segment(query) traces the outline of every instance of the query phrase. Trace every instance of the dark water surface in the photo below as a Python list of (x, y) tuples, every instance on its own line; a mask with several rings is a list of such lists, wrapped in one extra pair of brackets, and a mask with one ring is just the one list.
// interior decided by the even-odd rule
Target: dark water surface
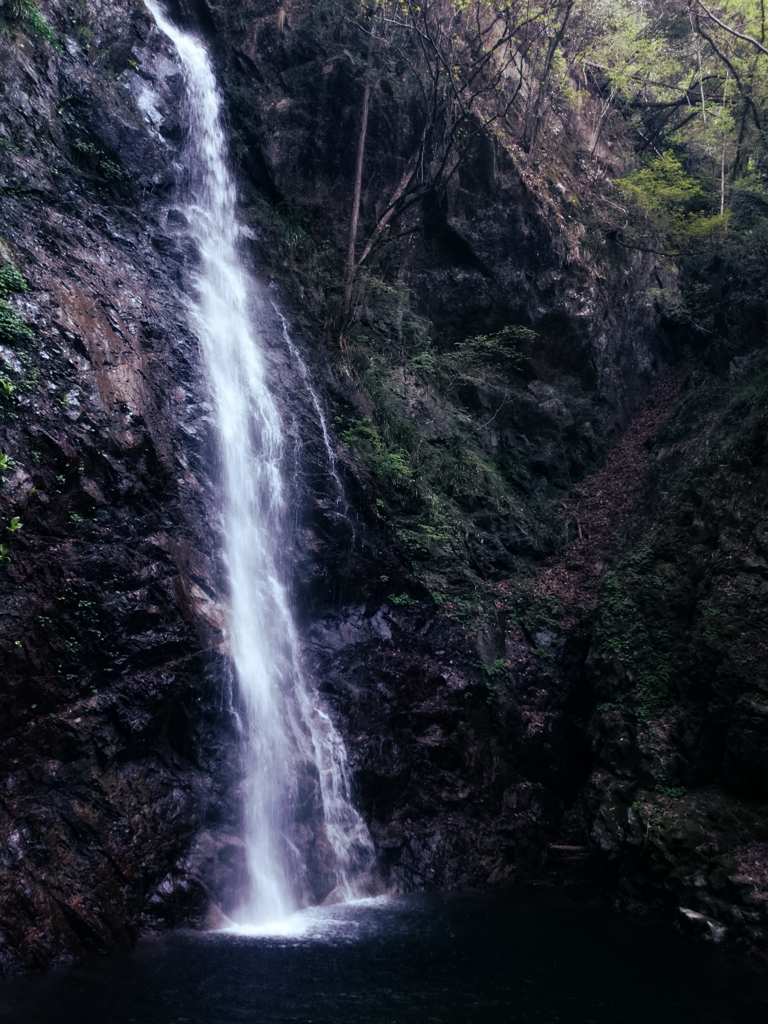
[(132, 954), (87, 959), (75, 966), (0, 986), (0, 1021), (9, 1024), (269, 1024), (288, 1022), (307, 1024), (429, 1024), (508, 1024), (564, 1024), (768, 1024), (768, 978), (730, 953), (683, 938), (664, 925), (627, 920), (599, 901), (566, 892), (523, 889), (501, 893), (421, 894), (309, 912), (297, 934), (267, 937), (182, 933), (142, 941)]

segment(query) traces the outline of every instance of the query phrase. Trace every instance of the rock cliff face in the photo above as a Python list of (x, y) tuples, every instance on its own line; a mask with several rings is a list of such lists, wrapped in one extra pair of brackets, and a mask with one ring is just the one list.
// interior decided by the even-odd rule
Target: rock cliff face
[[(216, 513), (207, 481), (210, 439), (196, 344), (186, 325), (182, 287), (191, 259), (168, 203), (174, 191), (182, 93), (178, 71), (163, 51), (149, 49), (150, 20), (140, 5), (103, 5), (88, 11), (89, 22), (72, 20), (65, 6), (46, 10), (65, 47), (59, 49), (21, 29), (2, 34), (2, 256), (22, 270), (30, 290), (11, 301), (34, 332), (31, 343), (2, 349), (4, 393), (2, 448), (8, 457), (3, 486), (4, 521), (18, 514), (24, 526), (8, 540), (2, 583), (3, 963), (6, 968), (39, 966), (81, 948), (108, 949), (134, 940), (143, 914), (162, 916), (174, 900), (173, 865), (209, 817), (227, 817), (234, 750), (221, 683), (220, 567), (216, 558)], [(145, 79), (136, 76), (137, 54), (149, 70)]]
[[(340, 434), (332, 437), (346, 496), (340, 501), (311, 395), (271, 310), (260, 312), (275, 389), (289, 431), (296, 528), (294, 590), (309, 666), (346, 741), (357, 791), (389, 881), (404, 887), (499, 883), (536, 873), (567, 874), (590, 863), (622, 881), (627, 899), (677, 901), (720, 919), (736, 899), (750, 905), (726, 922), (750, 944), (760, 943), (760, 879), (747, 877), (764, 829), (762, 691), (737, 686), (713, 735), (709, 706), (697, 699), (686, 714), (637, 713), (631, 657), (617, 660), (610, 616), (640, 617), (603, 577), (626, 556), (611, 538), (589, 549), (585, 597), (578, 565), (561, 566), (578, 584), (537, 580), (541, 561), (596, 528), (568, 491), (595, 463), (638, 405), (671, 352), (648, 292), (671, 281), (661, 260), (616, 246), (602, 229), (605, 210), (576, 114), (558, 115), (569, 148), (537, 172), (503, 148), (480, 143), (439, 202), (422, 206), (419, 230), (383, 252), (374, 271), (389, 299), (360, 298), (360, 342), (339, 353), (326, 297), (338, 287), (352, 194), (360, 87), (350, 69), (330, 51), (311, 3), (177, 1), (171, 11), (210, 38), (224, 89), (255, 271), (290, 321), (318, 395)], [(178, 64), (141, 3), (92, 0), (77, 7), (50, 0), (42, 5), (54, 42), (28, 21), (8, 18), (0, 40), (0, 264), (17, 267), (30, 285), (7, 300), (34, 333), (0, 349), (5, 563), (0, 567), (2, 650), (0, 960), (5, 969), (41, 966), (85, 948), (105, 950), (132, 942), (141, 929), (203, 920), (210, 903), (229, 908), (241, 868), (235, 703), (224, 646), (226, 586), (219, 553), (215, 454), (201, 365), (184, 306), (196, 260), (182, 214), (184, 95)], [(375, 224), (378, 198), (402, 172), (413, 124), (393, 94), (381, 89), (372, 110), (361, 221)], [(450, 364), (466, 337), (494, 338), (511, 324), (517, 331), (514, 370)], [(407, 435), (446, 464), (449, 482), (424, 493), (400, 468)], [(666, 813), (674, 800), (677, 818), (740, 819), (723, 843), (678, 838)], [(449, 454), (459, 446), (477, 460), (486, 491), (459, 486)], [(653, 743), (677, 745), (685, 763), (661, 776), (651, 763)], [(655, 441), (659, 415), (641, 440), (679, 454), (688, 435)], [(703, 577), (676, 568), (682, 603)], [(746, 788), (737, 798), (721, 785), (721, 765)], [(677, 656), (685, 662), (695, 644), (685, 619)], [(622, 161), (604, 149), (599, 174), (615, 173)], [(710, 513), (702, 513), (702, 546), (714, 545)], [(727, 537), (762, 536), (752, 519)], [(668, 850), (694, 850), (681, 868)], [(647, 506), (647, 530), (664, 516)], [(632, 485), (642, 497), (644, 461)]]

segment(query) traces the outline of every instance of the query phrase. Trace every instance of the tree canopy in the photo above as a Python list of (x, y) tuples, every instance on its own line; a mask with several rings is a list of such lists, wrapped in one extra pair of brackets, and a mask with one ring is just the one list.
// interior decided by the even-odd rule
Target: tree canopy
[[(577, 111), (589, 129), (588, 158), (600, 165), (606, 139), (620, 137), (629, 159), (617, 175), (615, 159), (605, 174), (613, 191), (615, 236), (623, 245), (677, 258), (700, 257), (718, 247), (740, 263), (741, 276), (758, 273), (768, 235), (768, 48), (765, 0), (490, 0), (330, 0), (357, 37), (357, 72), (365, 90), (365, 122), (383, 84), (405, 96), (415, 113), (412, 149), (377, 205), (377, 219), (359, 234), (355, 212), (348, 259), (348, 299), (354, 274), (386, 241), (415, 229), (430, 203), (435, 205), (479, 137), (490, 137), (509, 151), (520, 166), (534, 171), (562, 135), (564, 110)], [(358, 186), (365, 162), (365, 125), (358, 144)]]

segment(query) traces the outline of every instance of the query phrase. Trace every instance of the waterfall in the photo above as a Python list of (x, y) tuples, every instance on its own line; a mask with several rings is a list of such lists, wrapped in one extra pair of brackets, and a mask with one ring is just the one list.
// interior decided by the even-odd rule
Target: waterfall
[(291, 337), (287, 320), (273, 301), (273, 308), (280, 322), (284, 339), (287, 347), (298, 368), (299, 374), (309, 395), (321, 428), (321, 432), (329, 469), (334, 482), (338, 501), (342, 507), (344, 516), (349, 518), (349, 508), (346, 501), (343, 485), (339, 473), (335, 454), (331, 442), (325, 417), (317, 394), (312, 384), (307, 366)]
[(305, 832), (297, 818), (314, 805), (317, 828), (324, 834), (314, 846), (323, 850), (340, 899), (356, 896), (356, 883), (373, 864), (373, 846), (363, 821), (350, 802), (344, 745), (304, 672), (281, 557), (291, 547), (286, 532), (286, 493), (281, 471), (283, 435), (279, 413), (268, 386), (254, 306), (255, 286), (237, 254), (241, 230), (236, 214), (236, 190), (229, 168), (219, 93), (208, 52), (200, 40), (172, 24), (153, 0), (144, 0), (159, 27), (177, 50), (185, 78), (189, 121), (186, 157), (190, 178), (187, 217), (201, 256), (190, 308), (208, 376), (220, 449), (222, 533), (230, 596), (228, 643), (243, 707), (244, 827), (249, 879), (237, 919), (241, 925), (259, 925), (279, 920), (307, 902)]

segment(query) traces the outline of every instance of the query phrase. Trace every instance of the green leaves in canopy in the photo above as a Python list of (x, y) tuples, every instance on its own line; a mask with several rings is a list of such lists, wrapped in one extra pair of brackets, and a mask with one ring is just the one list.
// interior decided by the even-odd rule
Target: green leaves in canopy
[(672, 152), (668, 151), (653, 159), (644, 167), (615, 182), (616, 187), (625, 200), (643, 212), (647, 221), (663, 235), (668, 244), (680, 244), (693, 237), (702, 235), (716, 229), (722, 222), (722, 218), (710, 216), (707, 210), (708, 197), (700, 182), (687, 174), (680, 161)]
[(633, 172), (624, 178), (616, 181), (616, 186), (624, 197), (633, 201), (648, 213), (661, 212), (676, 216), (689, 212), (704, 199), (704, 191), (698, 182), (687, 176), (679, 159), (672, 152), (668, 151), (649, 162), (648, 166)]

